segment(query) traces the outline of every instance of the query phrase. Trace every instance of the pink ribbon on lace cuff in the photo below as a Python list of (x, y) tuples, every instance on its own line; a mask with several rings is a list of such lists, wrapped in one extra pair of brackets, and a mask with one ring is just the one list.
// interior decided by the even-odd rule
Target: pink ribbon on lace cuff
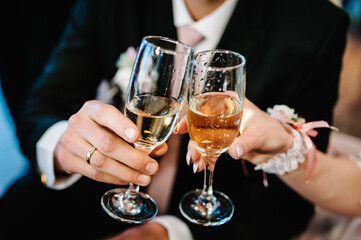
[(307, 181), (311, 180), (313, 176), (316, 165), (317, 158), (316, 157), (316, 148), (313, 142), (309, 137), (315, 137), (318, 133), (314, 128), (329, 128), (338, 131), (338, 129), (334, 127), (329, 125), (325, 120), (318, 121), (306, 122), (304, 118), (298, 117), (298, 114), (294, 113), (294, 109), (290, 108), (285, 105), (276, 105), (272, 108), (267, 109), (267, 113), (269, 113), (272, 117), (290, 125), (301, 134), (305, 141), (306, 146), (308, 155), (308, 170), (307, 168), (308, 174)]
[(310, 138), (310, 136), (312, 137), (316, 137), (318, 133), (319, 132), (313, 129), (318, 128), (330, 128), (330, 129), (338, 131), (338, 129), (337, 128), (330, 125), (325, 121), (322, 120), (320, 121), (305, 122), (305, 119), (301, 118), (299, 118), (297, 122), (293, 121), (294, 120), (286, 121), (291, 124), (293, 128), (299, 132), (302, 136), (304, 138), (307, 150), (308, 156), (308, 166), (307, 170), (308, 172), (307, 181), (311, 180), (313, 177), (314, 172), (316, 165), (317, 160), (316, 153), (316, 148), (313, 142)]

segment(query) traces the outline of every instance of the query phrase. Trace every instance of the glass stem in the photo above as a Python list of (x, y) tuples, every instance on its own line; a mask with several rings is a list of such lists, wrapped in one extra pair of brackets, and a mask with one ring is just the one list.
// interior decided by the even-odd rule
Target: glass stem
[(142, 209), (142, 204), (138, 196), (139, 192), (139, 185), (135, 185), (132, 183), (130, 183), (129, 187), (126, 192), (124, 196), (123, 206), (124, 212), (129, 213), (127, 214), (133, 215), (138, 214)]
[[(122, 210), (126, 213), (130, 215), (134, 215), (139, 214), (142, 210), (142, 203), (140, 198), (139, 197), (139, 192), (140, 186), (132, 183), (130, 183), (128, 188), (124, 196)], [(145, 153), (148, 155), (151, 153), (154, 148), (155, 147), (149, 148), (145, 148), (141, 147), (136, 144), (135, 143), (135, 148), (140, 151)]]
[(219, 155), (214, 155), (202, 154), (202, 158), (204, 162), (205, 166), (204, 173), (204, 183), (201, 195), (200, 195), (198, 200), (198, 204), (200, 204), (202, 211), (207, 215), (211, 215), (217, 207), (216, 204), (216, 200), (213, 194), (213, 176), (215, 164), (217, 159), (218, 159)]

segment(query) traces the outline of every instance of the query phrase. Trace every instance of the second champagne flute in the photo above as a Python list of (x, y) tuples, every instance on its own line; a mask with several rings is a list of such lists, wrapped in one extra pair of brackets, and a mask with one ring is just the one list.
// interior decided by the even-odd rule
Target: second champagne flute
[[(135, 123), (140, 131), (140, 137), (134, 144), (135, 148), (148, 154), (155, 148), (167, 140), (171, 134), (179, 116), (182, 106), (183, 101), (186, 96), (188, 83), (190, 63), (193, 56), (193, 49), (187, 45), (168, 38), (156, 36), (148, 36), (143, 38), (133, 68), (127, 92), (127, 98), (125, 106), (125, 115)], [(139, 185), (135, 185), (131, 183), (128, 189), (124, 188), (113, 189), (105, 193), (102, 198), (101, 203), (105, 211), (112, 217), (123, 222), (134, 223), (140, 223), (148, 221), (154, 217), (157, 213), (157, 207), (153, 199), (147, 194), (139, 192)]]
[(193, 144), (200, 152), (205, 165), (204, 174), (204, 182), (203, 189), (197, 189), (186, 194), (181, 200), (179, 207), (181, 212), (185, 218), (194, 223), (206, 226), (213, 226), (220, 225), (230, 220), (233, 214), (234, 208), (233, 204), (229, 197), (221, 192), (213, 190), (213, 174), (216, 162), (219, 156), (227, 150), (238, 135), (242, 116), (245, 94), (245, 58), (241, 55), (237, 53), (225, 50), (210, 50), (196, 54), (193, 63), (193, 76), (189, 87), (187, 113), (187, 126), (189, 135)]

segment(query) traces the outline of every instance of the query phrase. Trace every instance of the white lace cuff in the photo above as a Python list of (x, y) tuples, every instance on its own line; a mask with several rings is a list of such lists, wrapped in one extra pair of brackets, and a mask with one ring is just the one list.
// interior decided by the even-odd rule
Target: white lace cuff
[(282, 175), (286, 173), (292, 172), (298, 168), (298, 164), (305, 161), (305, 156), (304, 156), (307, 152), (303, 139), (301, 135), (297, 130), (291, 129), (294, 136), (293, 147), (285, 153), (278, 154), (273, 158), (263, 163), (257, 164), (254, 169), (257, 170), (262, 170), (267, 173), (277, 174)]

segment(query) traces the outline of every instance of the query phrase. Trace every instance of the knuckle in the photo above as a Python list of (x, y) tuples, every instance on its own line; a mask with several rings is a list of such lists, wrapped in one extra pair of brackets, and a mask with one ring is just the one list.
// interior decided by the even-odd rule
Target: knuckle
[(67, 131), (65, 131), (60, 137), (59, 142), (58, 140), (58, 145), (62, 148), (67, 145), (66, 144), (66, 143), (69, 138)]
[(109, 109), (109, 105), (106, 104), (101, 102), (96, 101), (93, 105), (94, 105), (92, 112), (92, 115), (96, 118), (98, 118), (96, 119), (103, 117), (101, 116), (105, 116), (106, 112), (107, 113)]
[(144, 170), (146, 166), (147, 161), (145, 161), (145, 157), (142, 154), (138, 153), (136, 154), (135, 154), (131, 157), (132, 161), (129, 164), (131, 167), (137, 170)]
[(124, 173), (122, 179), (122, 180), (127, 182), (138, 183), (137, 176), (138, 178), (138, 174), (137, 173), (128, 171), (129, 172)]
[(111, 138), (113, 137), (105, 136), (100, 139), (99, 145), (98, 147), (100, 150), (101, 151), (105, 153), (110, 153), (114, 150), (115, 146), (115, 139)]
[(109, 181), (106, 181), (109, 183), (118, 185), (122, 185), (129, 184), (129, 182), (126, 182), (122, 180), (115, 176), (110, 176)]
[(75, 173), (74, 170), (72, 170), (71, 166), (73, 165), (71, 164), (72, 160), (69, 156), (67, 149), (63, 148), (65, 147), (61, 147), (55, 151), (57, 161), (61, 164), (62, 168), (67, 174), (71, 174)]
[(80, 112), (84, 112), (87, 115), (91, 116), (91, 118), (96, 119), (98, 119), (102, 117), (109, 107), (108, 104), (106, 104), (103, 102), (96, 100), (91, 100), (86, 102), (85, 102), (83, 106), (80, 111)]
[(131, 183), (129, 181), (125, 181), (118, 178), (117, 177), (115, 184), (118, 185), (128, 185)]
[(88, 109), (92, 107), (94, 105), (98, 103), (98, 101), (96, 100), (91, 100), (87, 101), (83, 104), (82, 109)]
[(66, 147), (64, 146), (69, 146), (69, 143), (73, 142), (72, 141), (73, 136), (67, 129), (61, 136), (59, 140), (59, 143), (60, 145)]
[(70, 117), (68, 120), (68, 124), (69, 126), (78, 125), (82, 120), (82, 116), (80, 114), (76, 113), (77, 114), (74, 114), (71, 116)]
[(89, 177), (94, 180), (97, 181), (101, 181), (102, 179), (102, 173), (94, 168), (93, 167), (89, 174)]
[(150, 182), (150, 176), (148, 175), (144, 175), (143, 173), (137, 172), (131, 172), (133, 173), (129, 173), (126, 179), (127, 181), (132, 182), (139, 185), (144, 186), (148, 185)]
[(133, 169), (131, 169), (127, 168), (129, 169), (124, 169), (124, 171), (122, 173), (120, 178), (119, 179), (124, 182), (130, 183), (130, 182), (141, 185), (138, 178), (142, 173), (137, 171)]
[(102, 154), (101, 154), (98, 152), (94, 152), (90, 161), (92, 166), (99, 168), (103, 167), (106, 161), (106, 157)]
[(60, 147), (55, 153), (58, 160), (58, 161), (63, 162), (67, 159), (66, 154), (66, 152), (63, 147)]

